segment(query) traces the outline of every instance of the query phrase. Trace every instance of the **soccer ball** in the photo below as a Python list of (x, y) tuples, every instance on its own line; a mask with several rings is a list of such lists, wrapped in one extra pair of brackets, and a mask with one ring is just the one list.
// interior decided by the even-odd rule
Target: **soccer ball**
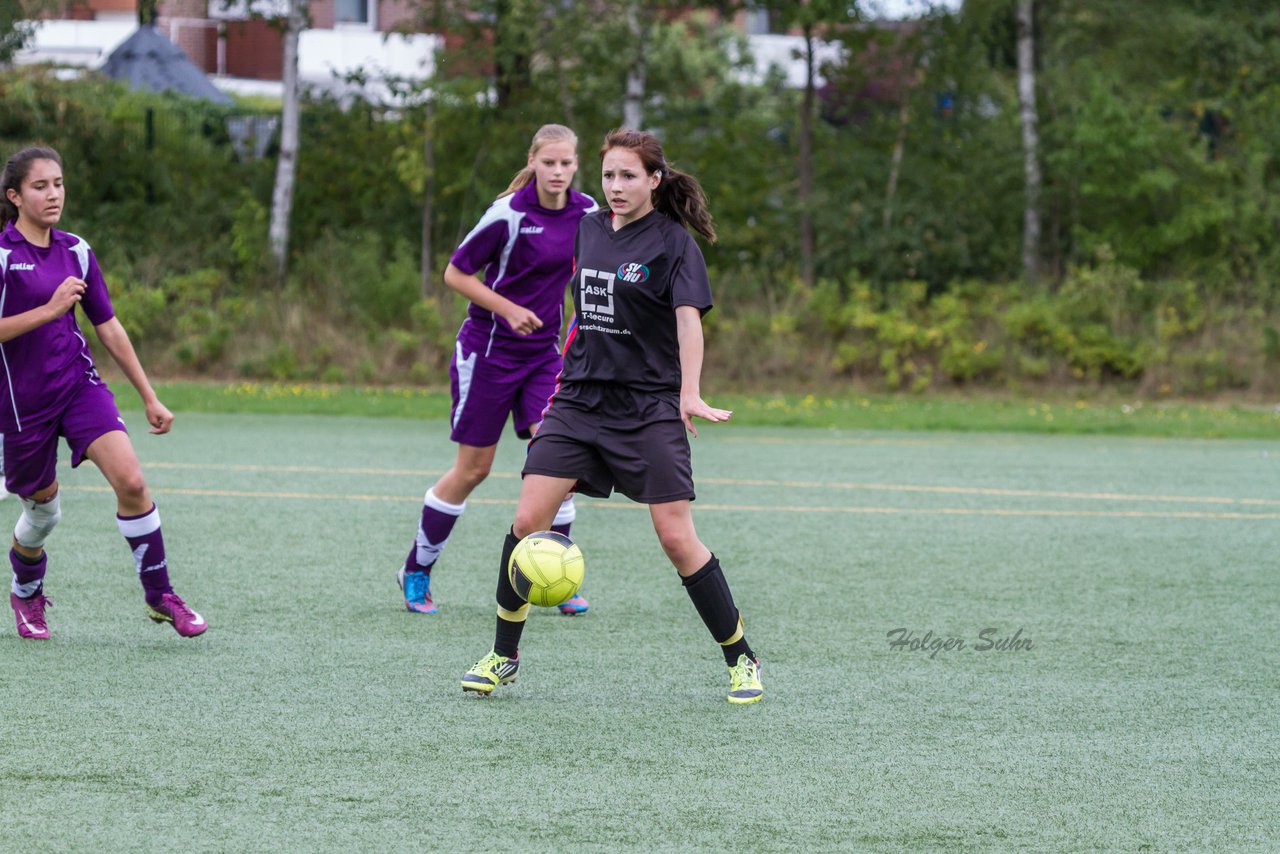
[(580, 549), (566, 536), (550, 531), (540, 531), (529, 534), (518, 543), (513, 551), (508, 567), (508, 573), (511, 584), (520, 597), (531, 604), (544, 607), (554, 607), (570, 599), (579, 590), (584, 578), (584, 560)]

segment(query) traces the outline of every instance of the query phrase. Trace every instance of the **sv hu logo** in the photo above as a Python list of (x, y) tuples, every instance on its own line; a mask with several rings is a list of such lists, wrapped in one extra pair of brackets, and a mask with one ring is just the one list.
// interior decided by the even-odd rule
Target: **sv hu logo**
[(648, 267), (637, 262), (628, 262), (619, 266), (617, 273), (617, 277), (626, 282), (635, 284), (646, 282), (650, 276), (650, 272)]

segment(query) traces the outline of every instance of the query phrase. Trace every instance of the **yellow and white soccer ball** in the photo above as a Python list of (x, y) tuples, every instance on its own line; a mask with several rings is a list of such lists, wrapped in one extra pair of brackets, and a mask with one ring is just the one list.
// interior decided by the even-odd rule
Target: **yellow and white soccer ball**
[(550, 531), (538, 531), (525, 536), (514, 548), (508, 567), (508, 573), (512, 586), (521, 598), (533, 605), (544, 607), (558, 606), (576, 594), (583, 582), (585, 569), (583, 556), (578, 546), (564, 535)]

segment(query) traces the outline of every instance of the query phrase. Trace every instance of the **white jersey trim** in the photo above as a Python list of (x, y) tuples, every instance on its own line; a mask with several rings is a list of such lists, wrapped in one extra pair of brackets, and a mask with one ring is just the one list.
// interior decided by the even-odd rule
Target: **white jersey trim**
[(515, 243), (519, 235), (520, 224), (525, 216), (524, 212), (513, 210), (511, 203), (512, 196), (507, 196), (494, 202), (486, 211), (477, 224), (468, 234), (458, 248), (463, 247), (482, 231), (498, 222), (503, 222), (507, 225), (508, 233), (507, 240), (499, 257), (497, 273), (490, 287), (495, 290), (505, 275), (506, 268)]
[(77, 235), (70, 233), (66, 233), (68, 237), (73, 238), (76, 242), (69, 248), (77, 257), (79, 261), (81, 269), (81, 278), (87, 278), (90, 266), (90, 257), (91, 247), (85, 240)]
[[(0, 363), (2, 363), (5, 375), (5, 379), (10, 396), (15, 422), (18, 432), (22, 431), (21, 419), (16, 404), (16, 397), (14, 393), (11, 375), (7, 361), (7, 357), (3, 343), (0, 343)], [(7, 295), (7, 268), (11, 250), (5, 249), (0, 249), (0, 282), (4, 283), (0, 289), (0, 317), (4, 317), (4, 306)]]
[(472, 379), (478, 354), (473, 352), (470, 357), (464, 358), (462, 342), (458, 341), (455, 345), (455, 362), (459, 384), (459, 400), (452, 419), (451, 428), (455, 429), (463, 413), (471, 387)]

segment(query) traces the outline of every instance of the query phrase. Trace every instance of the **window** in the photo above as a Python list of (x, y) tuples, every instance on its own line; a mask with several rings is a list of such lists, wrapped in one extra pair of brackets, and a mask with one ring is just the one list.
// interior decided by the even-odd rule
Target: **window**
[(377, 0), (335, 0), (335, 25), (359, 25), (376, 28), (377, 24)]
[(749, 5), (745, 11), (746, 19), (746, 35), (761, 35), (771, 33), (770, 22), (770, 15), (768, 9), (758, 8), (754, 8)]

